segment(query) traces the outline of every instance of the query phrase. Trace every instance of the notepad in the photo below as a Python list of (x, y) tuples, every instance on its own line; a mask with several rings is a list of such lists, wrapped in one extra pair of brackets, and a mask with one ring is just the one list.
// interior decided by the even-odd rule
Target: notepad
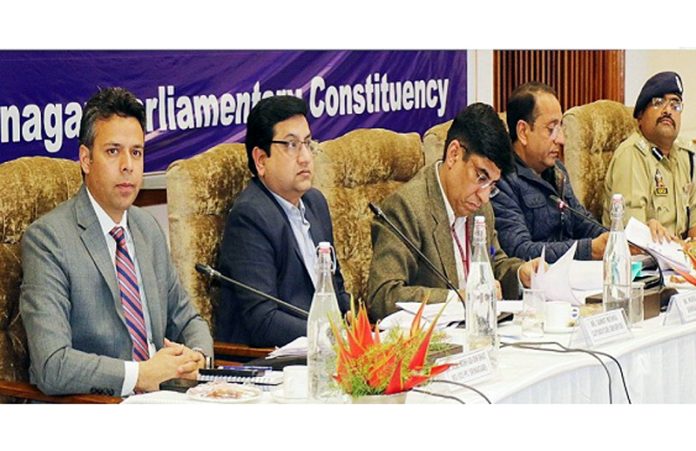
[(266, 385), (275, 386), (280, 385), (283, 381), (283, 375), (282, 371), (266, 371), (265, 375), (254, 377), (233, 376), (217, 375), (203, 375), (199, 374), (198, 379), (200, 381), (223, 381), (235, 383), (249, 383), (257, 385)]

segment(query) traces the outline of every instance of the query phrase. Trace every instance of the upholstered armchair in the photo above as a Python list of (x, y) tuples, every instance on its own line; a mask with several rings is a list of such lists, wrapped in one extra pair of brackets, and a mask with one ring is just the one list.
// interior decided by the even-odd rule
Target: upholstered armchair
[(436, 125), (426, 131), (423, 137), (423, 148), (425, 163), (427, 165), (441, 159), (443, 154), (447, 133), (453, 121), (449, 119), (449, 121)]
[(366, 299), (368, 274), (372, 253), (370, 229), (372, 215), (368, 207), (369, 202), (379, 203), (402, 184), (411, 179), (424, 164), (421, 140), (417, 133), (402, 134), (382, 129), (357, 129), (336, 139), (320, 143), (321, 151), (316, 160), (316, 171), (315, 186), (321, 190), (326, 197), (331, 211), (334, 233), (334, 241), (347, 289), (357, 301)]
[[(170, 246), (171, 253), (183, 287), (189, 295), (194, 306), (213, 329), (215, 309), (220, 299), (219, 286), (195, 271), (195, 263), (201, 263), (215, 267), (227, 216), (234, 201), (250, 179), (245, 148), (243, 144), (221, 144), (193, 157), (173, 162), (166, 171)], [(272, 349), (260, 348), (256, 349), (245, 346), (215, 342), (215, 356), (241, 358), (265, 356)]]
[(48, 402), (108, 402), (118, 399), (93, 395), (77, 396), (46, 396), (28, 382), (29, 358), (25, 332), (19, 312), (19, 300), (22, 277), (21, 252), (21, 239), (27, 227), (36, 219), (76, 193), (82, 183), (79, 163), (70, 160), (42, 157), (25, 157), (0, 164), (0, 402), (15, 402), (21, 399), (30, 399)]
[(564, 159), (575, 194), (583, 205), (597, 218), (601, 220), (603, 204), (604, 190), (603, 184), (606, 174), (607, 167), (615, 150), (621, 142), (637, 129), (637, 122), (632, 116), (633, 109), (615, 101), (601, 100), (571, 108), (564, 114), (563, 127), (565, 138)]

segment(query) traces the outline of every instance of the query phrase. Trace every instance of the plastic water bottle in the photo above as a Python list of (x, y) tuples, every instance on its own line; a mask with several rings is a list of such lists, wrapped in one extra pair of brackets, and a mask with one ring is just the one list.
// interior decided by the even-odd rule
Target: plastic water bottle
[(467, 277), (465, 301), (467, 340), (469, 350), (488, 348), (492, 367), (497, 368), (497, 357), (499, 346), (499, 340), (497, 335), (496, 286), (486, 244), (486, 225), (484, 216), (476, 216), (474, 225), (473, 242), (473, 252)]
[(309, 387), (308, 392), (310, 400), (317, 402), (341, 402), (343, 396), (341, 390), (334, 381), (332, 377), (336, 369), (336, 355), (334, 347), (335, 341), (329, 322), (329, 318), (338, 326), (341, 316), (332, 280), (334, 265), (332, 257), (332, 248), (329, 242), (320, 242), (318, 247), (317, 270), (317, 284), (309, 312), (307, 323), (308, 353), (307, 358)]
[(603, 300), (604, 312), (616, 309), (623, 309), (627, 319), (629, 318), (629, 306), (631, 290), (631, 258), (627, 240), (625, 235), (623, 222), (624, 208), (624, 202), (622, 194), (613, 194), (611, 204), (611, 228), (603, 259), (603, 275), (604, 279), (603, 290)]

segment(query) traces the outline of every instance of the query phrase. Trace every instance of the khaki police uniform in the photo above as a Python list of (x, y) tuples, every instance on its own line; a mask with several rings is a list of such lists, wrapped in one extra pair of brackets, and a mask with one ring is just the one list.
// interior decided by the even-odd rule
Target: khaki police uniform
[(611, 225), (610, 211), (612, 194), (620, 193), (624, 196), (625, 206), (624, 223), (632, 216), (644, 223), (651, 219), (656, 219), (669, 231), (680, 236), (696, 225), (696, 189), (691, 174), (691, 159), (694, 153), (677, 139), (673, 144), (667, 158), (637, 130), (620, 144), (610, 162), (604, 184), (605, 189), (603, 222), (607, 227)]

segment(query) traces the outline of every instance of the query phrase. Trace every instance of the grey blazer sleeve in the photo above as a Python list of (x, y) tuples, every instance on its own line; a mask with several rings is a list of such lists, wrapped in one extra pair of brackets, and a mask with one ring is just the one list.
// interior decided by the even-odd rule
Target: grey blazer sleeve
[[(42, 223), (35, 223), (27, 229), (22, 241), (23, 279), (20, 301), (20, 311), (26, 331), (31, 359), (30, 373), (32, 382), (36, 384), (42, 392), (51, 395), (75, 393), (96, 393), (112, 395), (120, 394), (125, 372), (123, 360), (82, 352), (71, 347), (73, 338), (70, 323), (71, 307), (70, 292), (70, 282), (61, 234)], [(99, 295), (96, 289), (92, 294), (94, 302), (113, 302)]]
[(192, 304), (189, 297), (180, 284), (176, 269), (173, 264), (165, 243), (162, 251), (163, 259), (161, 263), (164, 269), (163, 273), (167, 279), (166, 285), (167, 289), (167, 319), (166, 336), (191, 348), (201, 348), (207, 356), (213, 356), (213, 340), (207, 323), (196, 310)]

